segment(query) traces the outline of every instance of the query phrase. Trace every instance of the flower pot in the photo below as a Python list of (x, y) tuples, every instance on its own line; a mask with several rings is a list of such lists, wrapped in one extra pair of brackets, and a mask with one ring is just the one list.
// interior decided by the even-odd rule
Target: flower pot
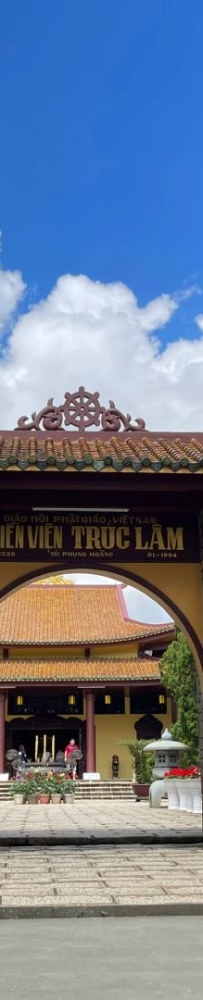
[(198, 778), (196, 779), (192, 779), (191, 783), (192, 801), (192, 812), (196, 814), (201, 814), (202, 812), (202, 801), (201, 784), (201, 780), (202, 779)]
[(15, 794), (14, 799), (15, 803), (18, 805), (22, 805), (24, 802), (24, 798), (23, 794), (17, 793), (19, 794)]
[(59, 793), (52, 793), (51, 796), (51, 802), (54, 804), (59, 804), (61, 800), (61, 794)]
[(30, 793), (27, 797), (27, 803), (30, 804), (36, 804), (37, 802), (37, 794), (33, 793)]
[(193, 797), (192, 786), (193, 782), (190, 780), (188, 780), (187, 799), (187, 812), (192, 812), (193, 810)]
[(164, 779), (164, 787), (168, 797), (168, 809), (170, 810), (179, 809), (179, 797), (177, 789), (177, 782), (173, 779)]
[(74, 802), (74, 795), (69, 793), (70, 794), (65, 794), (64, 796), (64, 800), (66, 804), (71, 804), (69, 803), (73, 804)]
[(182, 811), (187, 810), (188, 788), (188, 783), (186, 779), (180, 779), (182, 778), (175, 780), (175, 784), (177, 792), (179, 804), (179, 810)]
[(134, 782), (132, 784), (133, 791), (135, 795), (139, 798), (148, 798), (149, 792), (149, 784), (141, 784)]
[(46, 805), (49, 803), (50, 797), (48, 793), (40, 793), (38, 796), (38, 803)]

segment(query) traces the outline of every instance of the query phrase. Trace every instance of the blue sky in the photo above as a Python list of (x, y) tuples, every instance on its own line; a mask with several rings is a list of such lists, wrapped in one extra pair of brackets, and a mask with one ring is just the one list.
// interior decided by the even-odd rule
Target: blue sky
[[(172, 293), (185, 282), (202, 282), (203, 167), (202, 95), (203, 77), (202, 43), (203, 9), (201, 0), (145, 0), (97, 0), (52, 0), (43, 3), (39, 0), (8, 0), (1, 7), (0, 82), (2, 96), (0, 177), (1, 193), (1, 227), (3, 231), (3, 267), (21, 270), (27, 285), (40, 297), (47, 295), (59, 275), (84, 273), (105, 283), (122, 281), (135, 291), (141, 305), (160, 294), (160, 289)], [(194, 304), (189, 301), (180, 318), (180, 335), (194, 336), (193, 324)], [(169, 329), (162, 334), (163, 341), (173, 339), (175, 327), (173, 319)]]
[[(76, 0), (4, 0), (1, 5), (0, 60), (1, 115), (0, 120), (0, 228), (3, 232), (0, 277), (0, 428), (15, 427), (19, 416), (41, 408), (51, 395), (60, 404), (66, 390), (73, 392), (82, 383), (91, 391), (99, 390), (103, 406), (111, 399), (134, 418), (143, 416), (148, 430), (202, 430), (203, 343), (203, 267), (202, 244), (203, 216), (203, 139), (202, 118), (203, 62), (203, 0)], [(134, 593), (128, 588), (127, 602), (131, 615), (160, 621), (165, 613), (148, 601), (145, 614), (143, 594), (134, 609)]]

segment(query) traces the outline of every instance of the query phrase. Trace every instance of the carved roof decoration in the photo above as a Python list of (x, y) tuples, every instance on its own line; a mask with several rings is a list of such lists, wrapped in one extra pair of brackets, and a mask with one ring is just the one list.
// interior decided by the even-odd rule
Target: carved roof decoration
[(38, 413), (33, 412), (31, 421), (25, 416), (20, 417), (18, 421), (18, 427), (21, 430), (39, 430), (41, 425), (42, 429), (46, 431), (59, 431), (71, 425), (80, 433), (84, 433), (92, 426), (100, 427), (104, 431), (119, 432), (122, 426), (128, 432), (133, 432), (145, 428), (145, 421), (141, 418), (136, 418), (135, 424), (131, 423), (131, 416), (128, 412), (126, 417), (111, 399), (109, 402), (109, 408), (100, 405), (99, 399), (100, 395), (98, 391), (91, 393), (86, 390), (84, 386), (80, 386), (75, 393), (65, 392), (65, 402), (57, 407), (54, 403), (53, 398), (49, 399), (46, 406), (41, 409)]
[(124, 415), (110, 399), (108, 408), (101, 406), (98, 392), (90, 393), (81, 385), (75, 393), (65, 392), (64, 404), (55, 405), (51, 397), (46, 406), (33, 414), (31, 420), (25, 415), (19, 418), (17, 427), (14, 431), (8, 430), (0, 431), (0, 471), (39, 471), (97, 473), (113, 472), (125, 473), (129, 472), (140, 473), (203, 473), (203, 433), (152, 432), (145, 429), (145, 421), (138, 416), (133, 423), (130, 413)]

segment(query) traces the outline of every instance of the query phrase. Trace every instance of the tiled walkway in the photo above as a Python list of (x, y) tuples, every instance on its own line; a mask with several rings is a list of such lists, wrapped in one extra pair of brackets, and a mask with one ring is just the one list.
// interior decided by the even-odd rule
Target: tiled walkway
[(155, 834), (163, 837), (167, 835), (201, 835), (201, 816), (175, 811), (168, 811), (168, 807), (164, 803), (159, 810), (149, 808), (148, 802), (138, 803), (134, 800), (125, 802), (117, 802), (107, 801), (97, 802), (91, 801), (66, 804), (44, 806), (40, 805), (30, 805), (18, 806), (12, 802), (0, 802), (0, 845), (10, 837), (17, 838), (46, 837), (47, 841), (52, 838), (60, 837), (60, 842), (64, 838), (72, 840), (76, 837), (78, 842), (93, 837), (97, 839), (119, 838), (125, 840), (126, 836), (131, 837), (142, 835), (147, 838)]
[(61, 916), (61, 906), (73, 913), (77, 910), (81, 913), (100, 913), (118, 912), (118, 906), (127, 913), (131, 907), (135, 913), (138, 907), (164, 907), (164, 912), (170, 911), (171, 906), (200, 904), (199, 909), (203, 908), (203, 852), (201, 847), (190, 848), (128, 847), (107, 847), (89, 848), (64, 847), (60, 848), (28, 848), (0, 850), (0, 892), (1, 896), (0, 917), (9, 913), (9, 908), (14, 907), (24, 910), (24, 915), (35, 908), (48, 908)]

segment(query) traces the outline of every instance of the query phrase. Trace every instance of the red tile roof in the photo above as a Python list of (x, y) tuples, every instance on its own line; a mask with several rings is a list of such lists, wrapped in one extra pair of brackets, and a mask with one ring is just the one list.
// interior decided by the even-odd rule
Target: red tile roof
[(12, 659), (0, 662), (0, 682), (20, 683), (33, 682), (58, 682), (81, 683), (101, 681), (108, 682), (117, 682), (121, 681), (126, 683), (133, 681), (160, 680), (159, 661), (147, 659), (137, 659), (132, 657), (127, 659), (113, 658), (94, 658), (88, 662), (84, 659), (52, 659), (48, 660), (42, 659)]
[(203, 434), (198, 433), (194, 435), (187, 433), (164, 433), (138, 432), (133, 436), (126, 432), (118, 433), (111, 437), (104, 433), (90, 433), (83, 437), (75, 432), (58, 437), (61, 432), (55, 432), (52, 437), (42, 432), (37, 435), (33, 433), (28, 437), (26, 431), (20, 432), (0, 432), (0, 470), (13, 469), (33, 471), (32, 469), (60, 471), (104, 472), (109, 471), (123, 472), (128, 471), (139, 472), (203, 472)]
[(100, 643), (111, 643), (165, 635), (174, 636), (174, 624), (154, 625), (149, 625), (129, 619), (125, 605), (122, 586), (81, 586), (49, 583), (42, 585), (35, 583), (17, 591), (5, 599), (0, 606), (0, 645), (70, 645)]

